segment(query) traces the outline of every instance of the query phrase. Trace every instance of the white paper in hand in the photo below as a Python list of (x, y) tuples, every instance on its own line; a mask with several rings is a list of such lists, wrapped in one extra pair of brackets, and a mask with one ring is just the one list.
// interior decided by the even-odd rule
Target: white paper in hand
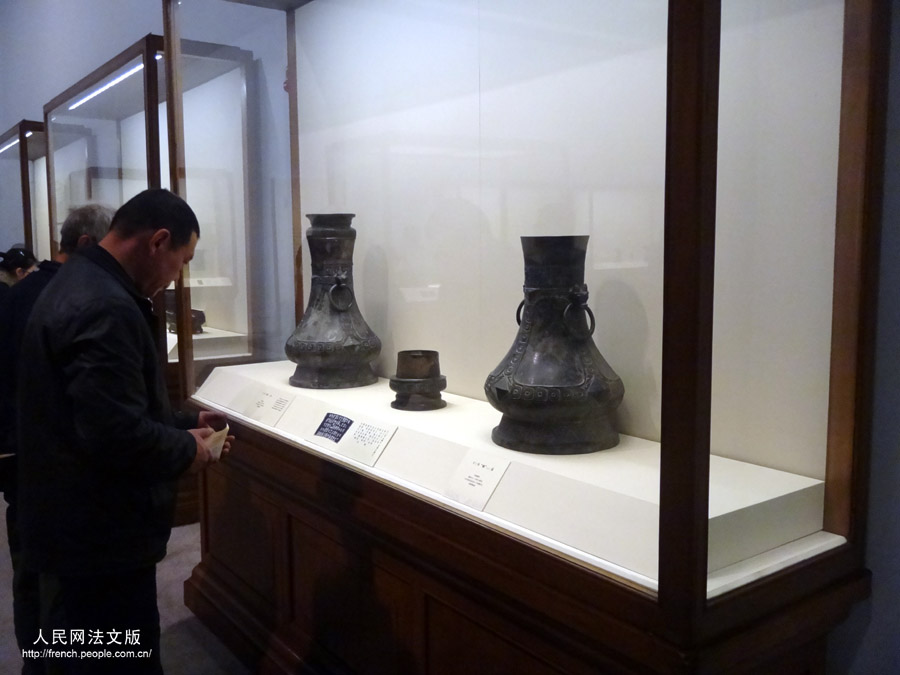
[(226, 424), (224, 428), (215, 432), (205, 439), (212, 456), (216, 461), (220, 458), (229, 430), (229, 426)]

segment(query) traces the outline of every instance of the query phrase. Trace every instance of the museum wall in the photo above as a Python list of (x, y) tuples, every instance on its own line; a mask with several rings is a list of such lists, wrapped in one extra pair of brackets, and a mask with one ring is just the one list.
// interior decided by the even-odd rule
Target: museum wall
[[(665, 148), (666, 3), (574, 0), (551, 5), (535, 0), (514, 7), (471, 0), (411, 5), (404, 1), (322, 0), (299, 9), (298, 33), (301, 151), (304, 210), (310, 212), (343, 211), (357, 213), (356, 285), (364, 316), (383, 341), (380, 375), (392, 375), (398, 349), (438, 349), (451, 392), (484, 399), (483, 379), (502, 358), (516, 333), (515, 310), (522, 296), (521, 235), (590, 234), (586, 275), (600, 350), (625, 383), (625, 399), (618, 412), (622, 432), (658, 441), (661, 370), (663, 201)], [(713, 451), (718, 454), (823, 479), (830, 343), (834, 216), (843, 6), (841, 0), (769, 1), (756, 3), (724, 2), (714, 364)]]

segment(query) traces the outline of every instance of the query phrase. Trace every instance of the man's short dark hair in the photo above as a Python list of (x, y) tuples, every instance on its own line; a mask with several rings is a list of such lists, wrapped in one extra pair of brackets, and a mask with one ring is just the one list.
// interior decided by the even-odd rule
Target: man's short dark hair
[(192, 233), (200, 234), (198, 221), (192, 209), (183, 199), (166, 189), (148, 189), (134, 196), (118, 209), (113, 218), (110, 229), (124, 237), (129, 238), (143, 232), (167, 229), (171, 233), (173, 247), (179, 248), (190, 243)]
[(109, 207), (98, 204), (88, 204), (77, 208), (72, 209), (64, 222), (60, 231), (60, 240), (59, 249), (61, 253), (71, 254), (78, 248), (79, 240), (84, 234), (90, 238), (90, 243), (95, 243), (101, 240), (109, 230), (114, 211)]

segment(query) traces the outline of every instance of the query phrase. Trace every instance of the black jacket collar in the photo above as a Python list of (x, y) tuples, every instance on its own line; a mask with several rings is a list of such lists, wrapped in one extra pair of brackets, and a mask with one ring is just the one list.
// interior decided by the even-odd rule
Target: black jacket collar
[(121, 265), (106, 249), (99, 245), (92, 245), (77, 250), (76, 254), (85, 257), (103, 269), (117, 280), (134, 298), (141, 306), (152, 306), (151, 300), (141, 293), (132, 279)]

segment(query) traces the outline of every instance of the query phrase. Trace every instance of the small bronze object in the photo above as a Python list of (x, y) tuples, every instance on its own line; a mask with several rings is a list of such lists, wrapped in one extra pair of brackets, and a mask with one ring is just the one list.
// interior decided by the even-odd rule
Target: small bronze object
[(525, 263), (524, 299), (517, 310), (518, 333), (508, 353), (485, 381), (485, 391), (489, 402), (504, 414), (492, 433), (492, 440), (500, 446), (524, 452), (556, 455), (589, 453), (613, 447), (620, 441), (611, 417), (625, 395), (622, 382), (597, 349), (592, 338), (595, 326), (594, 316), (587, 303), (588, 293), (584, 280), (584, 266), (588, 237), (584, 236), (521, 237)]
[(296, 329), (286, 342), (285, 351), (289, 359), (297, 364), (294, 375), (290, 377), (290, 384), (298, 387), (324, 389), (348, 388), (367, 385), (378, 381), (373, 366), (381, 350), (381, 342), (362, 317), (355, 299), (353, 280), (353, 254), (356, 232), (350, 225), (355, 214), (308, 214), (312, 226), (306, 231), (311, 260), (312, 278), (309, 300), (304, 314)]
[[(177, 334), (176, 301), (174, 289), (165, 289), (164, 294), (166, 321), (167, 329), (170, 334)], [(203, 334), (203, 326), (206, 321), (205, 311), (191, 308), (191, 331), (193, 335)]]
[(433, 410), (445, 407), (447, 403), (441, 397), (440, 392), (446, 388), (446, 377), (440, 373), (438, 352), (431, 350), (409, 350), (398, 352), (397, 374), (389, 380), (390, 388), (396, 392), (396, 398), (390, 405), (396, 409), (416, 411)]

